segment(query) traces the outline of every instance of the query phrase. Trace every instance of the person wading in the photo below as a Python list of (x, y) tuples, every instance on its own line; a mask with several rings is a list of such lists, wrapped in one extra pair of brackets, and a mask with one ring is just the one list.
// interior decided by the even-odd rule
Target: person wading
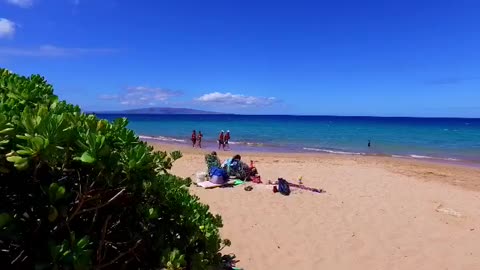
[(228, 129), (227, 131), (224, 138), (224, 150), (226, 147), (229, 151), (230, 148), (229, 141), (231, 137), (230, 136), (230, 132)]
[(202, 144), (201, 146), (203, 135), (201, 131), (198, 132), (197, 140), (197, 144), (199, 148), (202, 148)]
[(219, 135), (218, 143), (219, 143), (218, 149), (223, 148), (224, 151), (225, 149), (224, 136), (224, 132), (223, 129)]
[(194, 129), (192, 132), (191, 139), (192, 143), (192, 147), (195, 147), (197, 138), (196, 132)]

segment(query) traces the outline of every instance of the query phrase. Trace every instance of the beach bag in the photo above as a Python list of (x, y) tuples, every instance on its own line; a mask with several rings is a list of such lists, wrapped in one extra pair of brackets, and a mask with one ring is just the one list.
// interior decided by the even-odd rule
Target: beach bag
[(224, 170), (217, 167), (212, 167), (209, 174), (210, 178), (210, 182), (218, 184), (221, 184), (225, 182), (229, 179), (228, 175)]
[(290, 189), (289, 184), (285, 179), (281, 178), (279, 178), (278, 181), (278, 191), (282, 194), (286, 196), (288, 196), (290, 193)]

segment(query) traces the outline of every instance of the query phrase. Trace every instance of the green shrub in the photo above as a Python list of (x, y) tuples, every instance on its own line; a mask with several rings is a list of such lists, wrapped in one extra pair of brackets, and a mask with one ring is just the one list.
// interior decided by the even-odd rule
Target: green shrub
[(53, 93), (53, 89), (41, 76), (22, 77), (0, 68), (0, 265), (16, 268), (42, 269), (210, 269), (219, 265), (222, 245), (229, 245), (228, 239), (222, 242), (219, 235), (219, 228), (223, 225), (220, 216), (209, 213), (208, 206), (201, 204), (197, 197), (189, 194), (190, 179), (182, 179), (168, 173), (174, 161), (181, 157), (180, 153), (155, 152), (152, 147), (140, 141), (133, 131), (126, 128), (127, 119), (119, 119), (111, 123), (83, 113), (78, 107), (59, 100)]

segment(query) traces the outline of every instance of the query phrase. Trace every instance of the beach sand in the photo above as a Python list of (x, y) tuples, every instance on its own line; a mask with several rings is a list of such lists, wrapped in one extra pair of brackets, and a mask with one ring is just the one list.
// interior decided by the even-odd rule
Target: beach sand
[[(230, 188), (203, 189), (191, 186), (191, 191), (223, 218), (224, 226), (221, 230), (222, 237), (232, 240), (232, 246), (222, 252), (236, 254), (239, 261), (236, 265), (246, 270), (263, 269), (431, 269), (480, 269), (480, 169), (383, 157), (347, 156), (319, 154), (242, 153), (242, 159), (247, 162), (254, 160), (264, 182), (282, 177), (293, 182), (302, 174), (304, 185), (323, 189), (327, 192), (320, 194), (292, 188), (292, 194), (288, 196), (273, 193), (270, 185), (250, 184), (254, 189), (248, 193), (242, 186)], [(180, 176), (195, 178), (195, 173), (206, 170), (203, 156), (206, 151), (178, 146), (155, 144), (157, 150), (181, 150), (185, 157), (176, 162), (171, 172)], [(235, 153), (218, 151), (222, 161)]]

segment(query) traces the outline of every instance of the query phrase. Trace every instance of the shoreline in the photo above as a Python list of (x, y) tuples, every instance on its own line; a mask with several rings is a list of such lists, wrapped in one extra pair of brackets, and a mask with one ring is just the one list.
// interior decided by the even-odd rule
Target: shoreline
[(256, 163), (265, 160), (287, 160), (295, 162), (295, 160), (306, 160), (319, 163), (326, 162), (346, 163), (371, 167), (380, 168), (407, 176), (417, 177), (427, 181), (433, 181), (450, 184), (471, 190), (480, 191), (480, 167), (476, 166), (472, 166), (456, 163), (430, 161), (430, 160), (407, 158), (401, 158), (386, 156), (352, 155), (346, 155), (323, 153), (291, 153), (280, 152), (230, 151), (225, 151), (208, 148), (194, 148), (179, 144), (175, 144), (152, 142), (147, 142), (157, 150), (166, 151), (179, 151), (190, 159), (195, 158), (199, 158), (203, 161), (203, 156), (212, 151), (216, 151), (220, 158), (223, 160), (232, 156), (237, 153), (241, 154), (244, 160), (248, 161), (252, 160)]
[(230, 152), (236, 152), (246, 154), (298, 155), (323, 156), (356, 157), (365, 157), (388, 158), (399, 160), (403, 160), (412, 161), (429, 164), (449, 165), (467, 168), (471, 168), (480, 169), (480, 162), (447, 158), (440, 158), (417, 155), (408, 156), (389, 154), (373, 153), (364, 153), (340, 151), (316, 150), (308, 150), (304, 148), (304, 151), (278, 147), (276, 148), (258, 146), (244, 145), (233, 143), (230, 150), (224, 151), (215, 146), (209, 141), (207, 146), (200, 149), (198, 148), (192, 148), (186, 140), (182, 140), (160, 136), (151, 136), (139, 135), (140, 139), (150, 144), (174, 146), (188, 151), (197, 149), (207, 151)]

